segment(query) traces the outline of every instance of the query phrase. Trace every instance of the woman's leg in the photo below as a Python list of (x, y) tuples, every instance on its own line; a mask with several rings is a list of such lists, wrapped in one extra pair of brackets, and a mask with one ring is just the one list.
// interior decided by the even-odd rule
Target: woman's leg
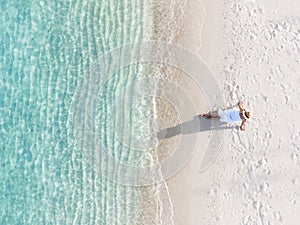
[(198, 116), (202, 116), (208, 118), (219, 118), (218, 112), (217, 111), (213, 111), (205, 114), (201, 114)]
[(208, 118), (212, 118), (211, 117), (210, 113), (204, 113), (206, 114), (200, 114), (199, 116)]

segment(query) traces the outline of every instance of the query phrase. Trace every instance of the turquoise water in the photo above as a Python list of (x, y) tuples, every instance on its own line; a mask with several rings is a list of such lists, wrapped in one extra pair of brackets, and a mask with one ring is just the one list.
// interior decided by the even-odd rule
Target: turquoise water
[[(160, 214), (156, 212), (152, 213), (150, 209), (145, 211), (139, 209), (141, 200), (147, 202), (156, 198), (157, 190), (151, 187), (143, 188), (123, 186), (105, 179), (86, 161), (76, 142), (73, 125), (72, 104), (74, 95), (84, 77), (99, 57), (112, 49), (126, 44), (143, 40), (148, 31), (145, 15), (146, 6), (144, 1), (138, 0), (123, 1), (113, 0), (65, 1), (61, 0), (47, 1), (34, 0), (30, 1), (3, 0), (0, 4), (0, 224), (145, 224), (141, 218), (149, 220), (152, 225), (156, 220), (151, 215)], [(116, 91), (115, 87), (112, 83), (100, 92), (98, 104), (107, 104)], [(105, 111), (108, 107), (101, 110), (98, 118), (102, 125), (99, 135), (104, 137), (113, 135), (104, 130), (111, 113)], [(115, 74), (112, 81), (127, 84), (118, 80), (121, 72)], [(151, 105), (146, 101), (139, 106), (143, 110)], [(135, 81), (130, 75), (133, 68), (122, 72)], [(122, 152), (130, 161), (137, 153), (131, 155)], [(134, 132), (140, 133), (137, 127)], [(114, 149), (115, 153), (122, 149)], [(149, 120), (151, 116), (142, 119)]]

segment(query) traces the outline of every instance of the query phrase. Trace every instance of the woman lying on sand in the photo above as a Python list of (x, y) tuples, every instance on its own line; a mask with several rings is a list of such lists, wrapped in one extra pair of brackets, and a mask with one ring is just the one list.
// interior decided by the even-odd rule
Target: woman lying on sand
[(239, 110), (233, 109), (224, 110), (220, 110), (203, 114), (198, 115), (201, 116), (208, 118), (208, 119), (213, 118), (219, 118), (220, 120), (220, 122), (229, 123), (234, 123), (241, 122), (240, 128), (241, 130), (245, 130), (245, 125), (246, 121), (250, 118), (250, 112), (248, 112), (242, 107), (243, 103), (243, 102), (240, 101), (238, 104)]

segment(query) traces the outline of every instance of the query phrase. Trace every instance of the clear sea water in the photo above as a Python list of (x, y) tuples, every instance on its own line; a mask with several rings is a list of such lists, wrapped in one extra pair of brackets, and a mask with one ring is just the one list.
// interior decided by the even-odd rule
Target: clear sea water
[[(0, 224), (99, 224), (103, 225), (122, 224), (165, 224), (161, 211), (165, 193), (160, 192), (158, 186), (142, 187), (123, 186), (103, 178), (86, 161), (76, 142), (74, 131), (73, 116), (71, 112), (74, 95), (83, 78), (100, 56), (119, 46), (144, 40), (151, 32), (151, 20), (146, 15), (150, 9), (143, 0), (52, 0), (1, 0), (0, 5)], [(99, 104), (107, 105), (117, 89), (114, 82), (119, 82), (119, 86), (127, 82), (119, 81), (121, 71), (115, 74), (110, 85), (103, 89), (99, 96)], [(110, 124), (105, 122), (110, 117), (109, 106), (100, 109), (99, 119), (103, 129)], [(145, 111), (151, 110), (151, 104), (145, 100), (138, 108)], [(98, 134), (112, 142), (108, 128)], [(152, 117), (148, 115), (135, 123), (145, 124)], [(132, 80), (130, 69), (122, 71)], [(133, 127), (134, 132), (138, 134), (139, 130)], [(128, 158), (136, 157), (129, 154)]]

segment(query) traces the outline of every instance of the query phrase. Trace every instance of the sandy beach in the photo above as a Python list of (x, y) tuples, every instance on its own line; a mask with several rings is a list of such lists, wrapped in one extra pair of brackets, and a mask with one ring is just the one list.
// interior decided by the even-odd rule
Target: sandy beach
[[(300, 0), (128, 0), (116, 1), (94, 0), (16, 1), (2, 0), (0, 10), (0, 187), (0, 224), (21, 224), (174, 225), (296, 225), (300, 224), (300, 45)], [(222, 124), (197, 116), (208, 111), (236, 106), (242, 100), (245, 108), (251, 112), (252, 118), (246, 124), (246, 131), (241, 131), (238, 124)]]
[[(167, 181), (174, 211), (173, 219), (175, 225), (188, 224), (241, 224), (245, 225), (260, 224), (284, 224), (291, 225), (298, 224), (300, 220), (296, 213), (300, 211), (299, 196), (300, 161), (299, 157), (300, 141), (300, 122), (299, 115), (300, 91), (299, 87), (300, 57), (300, 3), (295, 0), (290, 0), (286, 2), (262, 0), (245, 0), (241, 1), (231, 0), (223, 1), (219, 0), (209, 1), (192, 0), (187, 2), (186, 7), (187, 13), (185, 24), (194, 16), (193, 29), (187, 25), (188, 29), (192, 30), (190, 41), (201, 33), (201, 39), (191, 51), (196, 52), (207, 63), (217, 79), (225, 102), (221, 108), (233, 106), (240, 100), (244, 101), (245, 108), (253, 112), (253, 117), (246, 126), (246, 131), (242, 132), (234, 127), (225, 131), (225, 140), (216, 159), (206, 171), (199, 172), (200, 162), (203, 156), (201, 146), (199, 146), (189, 163), (177, 174)], [(195, 10), (202, 3), (204, 8), (205, 18), (199, 17)], [(190, 42), (185, 47), (190, 48)], [(199, 26), (203, 22), (203, 27)]]

